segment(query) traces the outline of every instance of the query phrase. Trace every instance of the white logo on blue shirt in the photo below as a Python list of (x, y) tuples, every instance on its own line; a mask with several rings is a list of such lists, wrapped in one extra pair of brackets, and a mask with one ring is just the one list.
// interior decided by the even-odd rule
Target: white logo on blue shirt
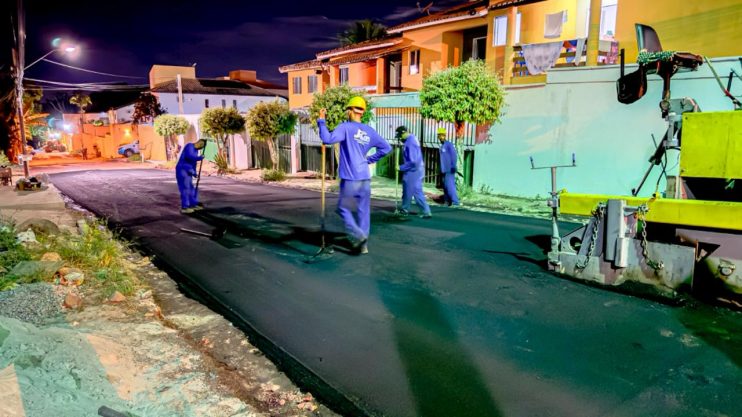
[(359, 128), (357, 132), (353, 137), (358, 143), (362, 145), (366, 145), (370, 142), (370, 138), (366, 132)]

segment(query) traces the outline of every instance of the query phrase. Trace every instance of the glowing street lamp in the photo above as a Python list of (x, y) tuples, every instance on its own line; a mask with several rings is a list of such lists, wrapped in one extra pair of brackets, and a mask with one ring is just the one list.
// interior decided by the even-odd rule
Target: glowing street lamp
[(30, 64), (23, 69), (26, 70), (37, 63), (41, 61), (50, 55), (55, 52), (72, 53), (78, 50), (78, 47), (70, 44), (62, 44), (60, 37), (53, 40), (52, 44), (54, 48)]

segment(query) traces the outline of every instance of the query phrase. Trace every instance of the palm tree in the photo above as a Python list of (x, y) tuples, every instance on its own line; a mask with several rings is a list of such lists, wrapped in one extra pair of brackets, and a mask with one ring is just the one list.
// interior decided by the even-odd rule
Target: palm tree
[(369, 19), (365, 19), (353, 23), (344, 31), (337, 35), (342, 46), (350, 45), (356, 43), (370, 40), (383, 39), (387, 34), (385, 26)]

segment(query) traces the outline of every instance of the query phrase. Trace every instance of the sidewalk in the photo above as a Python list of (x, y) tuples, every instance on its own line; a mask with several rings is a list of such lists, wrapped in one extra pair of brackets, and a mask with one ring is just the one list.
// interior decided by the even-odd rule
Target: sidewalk
[[(63, 285), (61, 268), (56, 279), (21, 285), (0, 293), (0, 416), (57, 417), (95, 416), (102, 405), (131, 416), (304, 416), (311, 415), (334, 416), (332, 412), (301, 391), (224, 318), (181, 294), (176, 283), (144, 257), (115, 242), (120, 252), (114, 255), (123, 269), (120, 273), (135, 277), (129, 292), (112, 296), (104, 291), (107, 273), (118, 273), (104, 269), (86, 274), (81, 286)], [(0, 233), (10, 224), (20, 225), (30, 220), (49, 220), (63, 231), (46, 236), (40, 231), (36, 235), (40, 243), (28, 243), (28, 253), (45, 253), (53, 239), (77, 240), (78, 221), (90, 214), (69, 209), (55, 187), (50, 186), (45, 191), (17, 192), (7, 187), (0, 187)], [(44, 258), (57, 258), (70, 267), (89, 247), (80, 247), (79, 251), (44, 254)], [(7, 275), (12, 266), (3, 269), (5, 247), (0, 250), (0, 279)], [(82, 239), (82, 243), (95, 247), (99, 242)], [(84, 168), (102, 165), (92, 162)], [(104, 229), (95, 229), (100, 233), (109, 233)]]

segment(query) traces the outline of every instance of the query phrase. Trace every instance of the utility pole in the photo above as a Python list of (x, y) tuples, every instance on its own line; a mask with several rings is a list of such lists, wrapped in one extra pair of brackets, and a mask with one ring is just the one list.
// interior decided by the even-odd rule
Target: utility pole
[[(17, 30), (13, 58), (16, 69), (16, 84), (17, 114), (20, 138), (21, 138), (21, 145), (20, 150), (22, 155), (26, 143), (23, 102), (23, 83), (25, 60), (25, 20), (23, 10), (23, 0), (17, 0), (16, 28)], [(28, 172), (27, 163), (24, 162), (24, 175), (28, 178)]]

